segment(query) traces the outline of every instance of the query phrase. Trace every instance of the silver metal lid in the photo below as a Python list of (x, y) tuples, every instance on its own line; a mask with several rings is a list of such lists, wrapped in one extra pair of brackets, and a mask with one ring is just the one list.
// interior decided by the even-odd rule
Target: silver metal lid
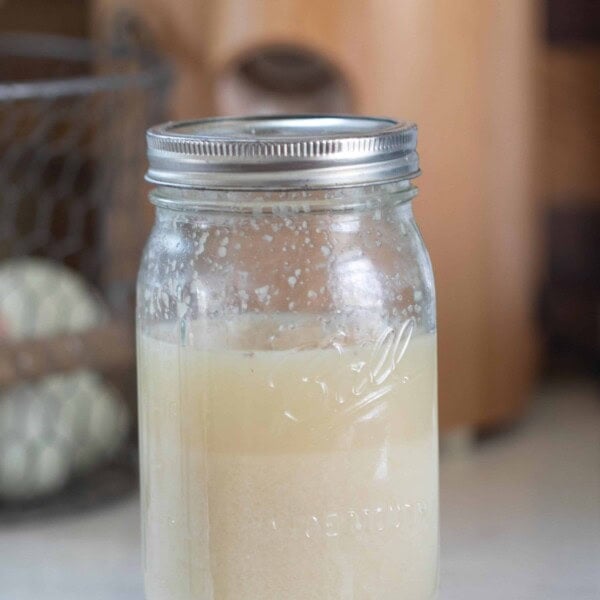
[(264, 117), (220, 118), (183, 122), (171, 122), (153, 127), (147, 133), (149, 168), (145, 179), (158, 185), (203, 189), (299, 189), (343, 187), (390, 182), (416, 177), (420, 172), (416, 149), (417, 129), (414, 124), (381, 118), (338, 116), (274, 116)]

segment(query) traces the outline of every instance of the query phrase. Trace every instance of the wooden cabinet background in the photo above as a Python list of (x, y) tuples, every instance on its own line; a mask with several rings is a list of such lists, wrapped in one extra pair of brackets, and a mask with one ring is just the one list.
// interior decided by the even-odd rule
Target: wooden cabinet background
[[(116, 14), (138, 14), (174, 63), (178, 78), (173, 100), (173, 118), (236, 112), (254, 112), (262, 107), (345, 110), (415, 120), (419, 125), (423, 176), (416, 182), (422, 191), (414, 205), (436, 270), (439, 304), (440, 412), (443, 429), (498, 424), (516, 419), (525, 406), (535, 367), (535, 336), (531, 318), (536, 278), (537, 237), (534, 225), (534, 167), (536, 19), (535, 3), (520, 0), (441, 2), (431, 0), (259, 0), (96, 0), (94, 24), (100, 35), (109, 31)], [(290, 48), (299, 54), (320, 57), (337, 92), (321, 97), (307, 96), (300, 101), (244, 81), (248, 59), (271, 48)]]

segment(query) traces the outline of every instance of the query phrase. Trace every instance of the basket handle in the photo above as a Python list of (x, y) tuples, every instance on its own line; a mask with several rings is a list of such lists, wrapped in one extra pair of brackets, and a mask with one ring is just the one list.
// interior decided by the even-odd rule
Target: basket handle
[(130, 323), (114, 320), (102, 326), (87, 330), (81, 333), (61, 335), (37, 339), (29, 339), (17, 342), (4, 342), (0, 344), (0, 388), (10, 386), (24, 381), (38, 379), (51, 374), (86, 369), (105, 371), (130, 367), (134, 363), (135, 355), (134, 335)]

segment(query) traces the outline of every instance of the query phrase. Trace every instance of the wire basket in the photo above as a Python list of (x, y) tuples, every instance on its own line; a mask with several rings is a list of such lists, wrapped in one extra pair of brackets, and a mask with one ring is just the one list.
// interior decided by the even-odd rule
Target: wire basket
[(8, 522), (35, 513), (66, 511), (118, 497), (136, 488), (134, 347), (133, 326), (134, 290), (138, 259), (147, 233), (148, 212), (142, 183), (145, 160), (144, 132), (148, 125), (161, 119), (169, 75), (162, 61), (125, 43), (109, 51), (97, 49), (88, 41), (56, 37), (11, 34), (0, 36), (0, 521)]

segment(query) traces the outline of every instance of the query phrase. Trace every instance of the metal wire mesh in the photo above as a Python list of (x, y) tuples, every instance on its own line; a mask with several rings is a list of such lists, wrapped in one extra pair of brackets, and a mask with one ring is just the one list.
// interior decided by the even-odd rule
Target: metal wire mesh
[(0, 520), (10, 520), (33, 511), (57, 510), (112, 497), (136, 486), (132, 456), (134, 392), (132, 326), (134, 282), (138, 259), (146, 233), (143, 182), (145, 128), (160, 119), (169, 76), (164, 65), (140, 51), (100, 52), (87, 42), (51, 37), (0, 35)]

